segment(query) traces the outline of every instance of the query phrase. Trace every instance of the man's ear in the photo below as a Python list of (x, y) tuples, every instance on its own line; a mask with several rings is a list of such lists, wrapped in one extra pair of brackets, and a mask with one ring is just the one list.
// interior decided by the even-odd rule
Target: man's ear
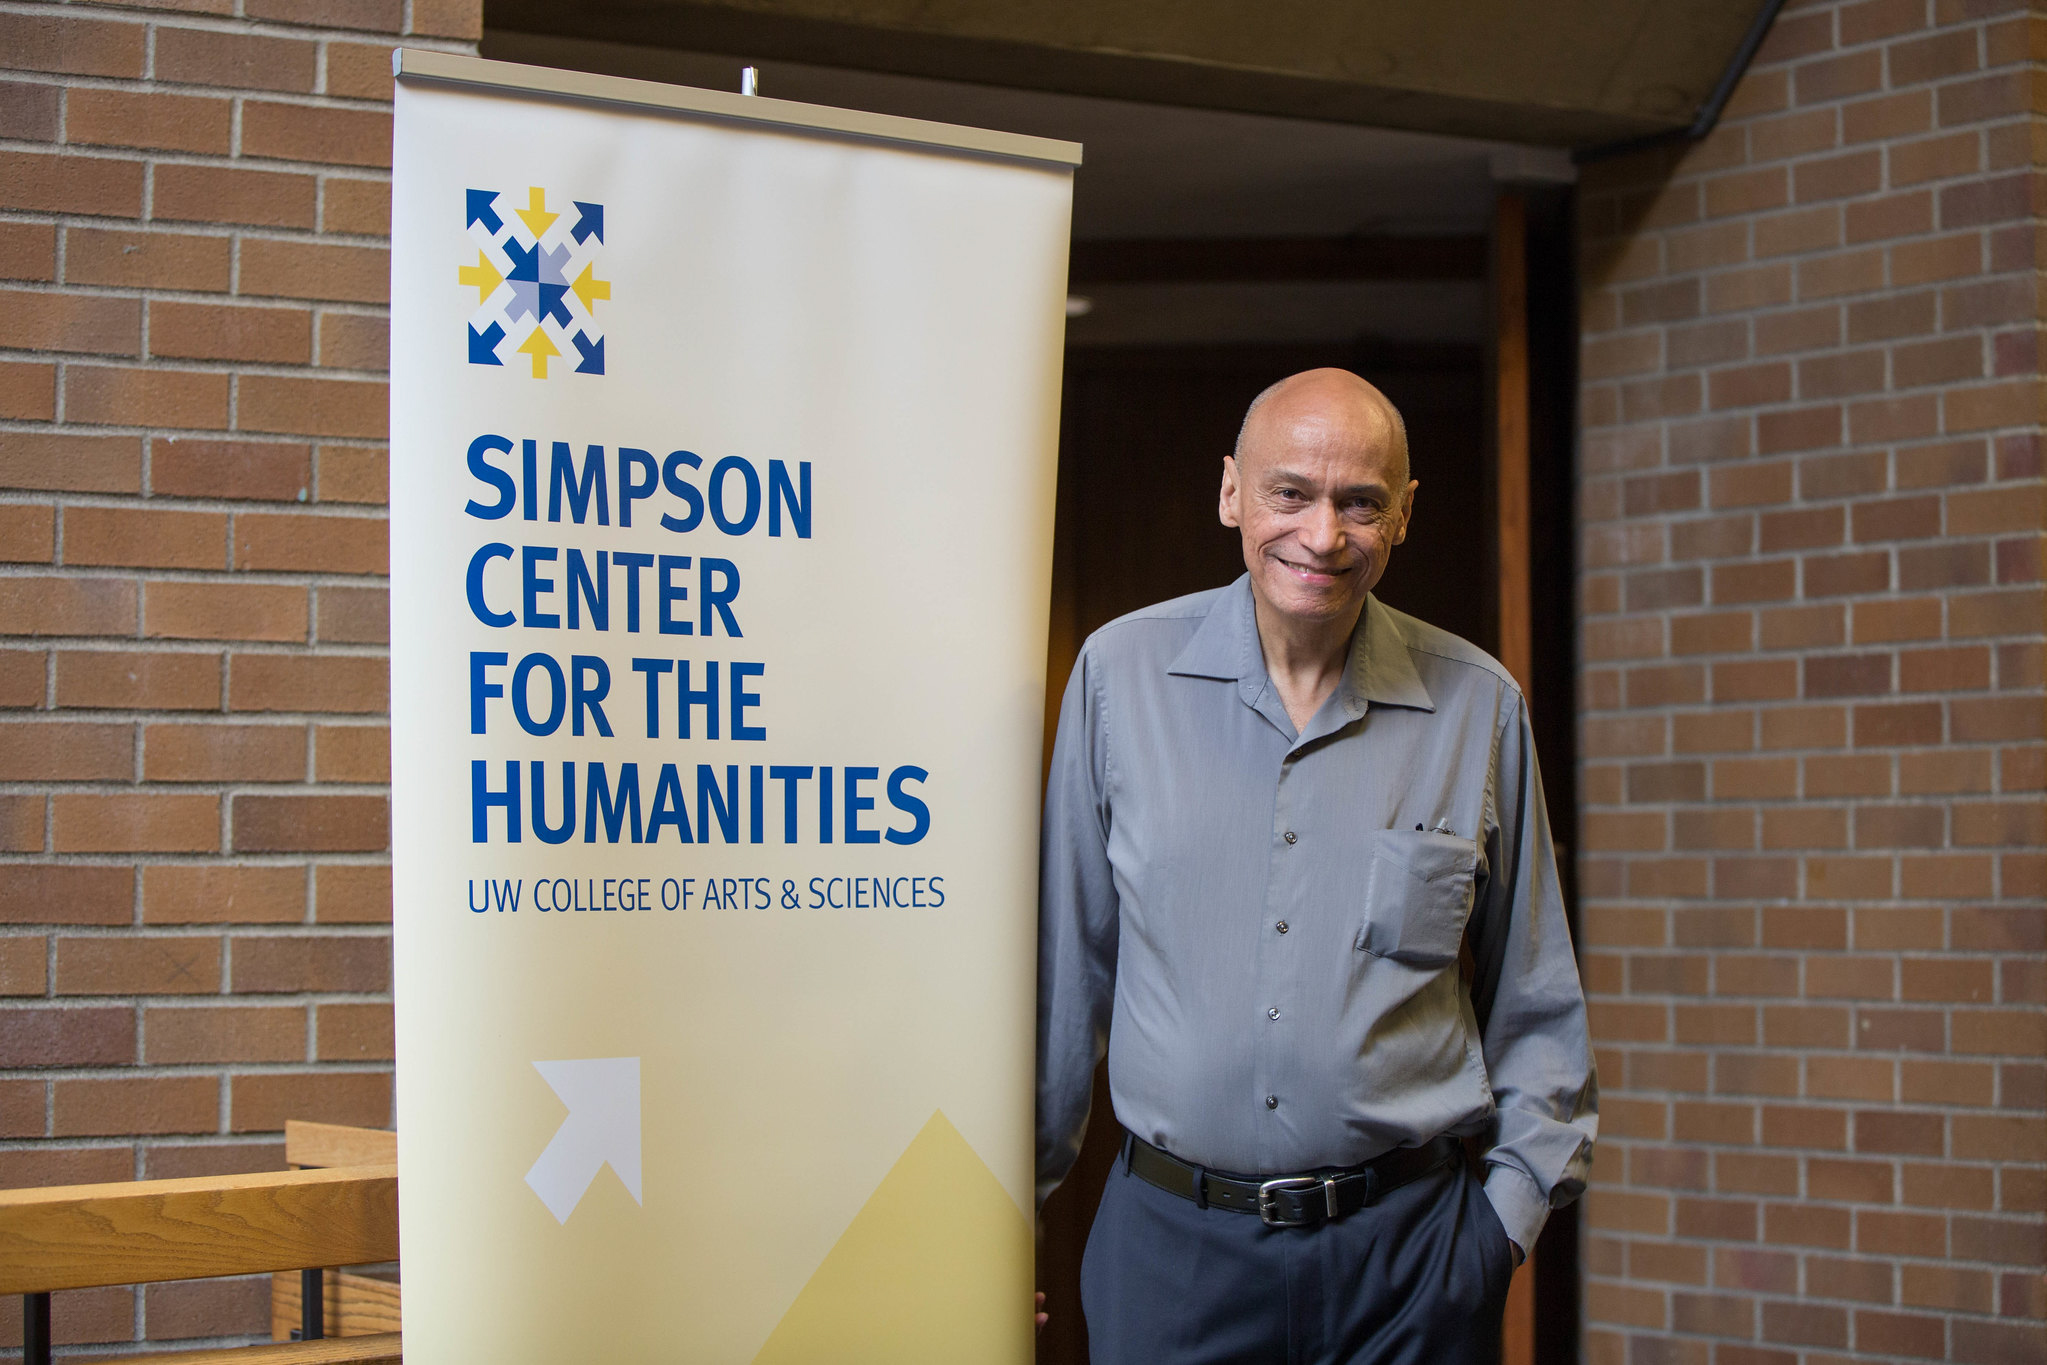
[(1240, 526), (1237, 505), (1240, 490), (1238, 468), (1233, 456), (1225, 455), (1223, 459), (1223, 468), (1219, 499), (1219, 521), (1225, 526), (1236, 528)]
[(1409, 480), (1406, 489), (1398, 529), (1393, 540), (1394, 545), (1404, 544), (1414, 508), (1415, 496), (1419, 486), (1419, 480)]

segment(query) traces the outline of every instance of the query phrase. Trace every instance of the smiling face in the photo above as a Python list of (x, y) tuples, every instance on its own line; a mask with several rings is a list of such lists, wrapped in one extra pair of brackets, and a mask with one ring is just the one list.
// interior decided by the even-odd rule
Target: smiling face
[(1372, 386), (1343, 370), (1317, 370), (1286, 379), (1253, 405), (1234, 456), (1225, 458), (1219, 510), (1222, 523), (1240, 530), (1245, 562), (1262, 611), (1301, 628), (1350, 630), (1367, 594), (1383, 574), (1392, 548), (1405, 539), (1416, 483), (1408, 479), (1404, 432), (1393, 406)]

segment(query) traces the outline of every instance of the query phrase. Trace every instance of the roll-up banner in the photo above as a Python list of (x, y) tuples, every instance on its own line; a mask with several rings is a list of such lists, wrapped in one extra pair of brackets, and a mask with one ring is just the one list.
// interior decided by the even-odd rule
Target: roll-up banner
[(396, 93), (391, 364), (391, 639), (398, 1119), (407, 1361), (1021, 1362), (1029, 1357), (1037, 804), (1071, 179), (1078, 146), (729, 94), (405, 51)]

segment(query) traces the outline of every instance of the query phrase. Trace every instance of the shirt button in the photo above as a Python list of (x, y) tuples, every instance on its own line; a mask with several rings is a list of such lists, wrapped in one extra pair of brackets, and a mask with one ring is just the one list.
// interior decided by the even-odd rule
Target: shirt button
[(1269, 1019), (1276, 1020), (1280, 1017), (1280, 1011), (1276, 1006), (1268, 1009), (1267, 1014)]
[(1294, 845), (1297, 841), (1297, 835), (1292, 831), (1286, 831), (1283, 836), (1284, 840), (1288, 845)]
[(1276, 1096), (1268, 1095), (1265, 1099), (1265, 1106), (1270, 1110), (1276, 1109), (1278, 1105), (1278, 1100)]
[(1276, 923), (1276, 929), (1279, 934), (1286, 934), (1289, 930), (1289, 924), (1286, 920), (1281, 920)]

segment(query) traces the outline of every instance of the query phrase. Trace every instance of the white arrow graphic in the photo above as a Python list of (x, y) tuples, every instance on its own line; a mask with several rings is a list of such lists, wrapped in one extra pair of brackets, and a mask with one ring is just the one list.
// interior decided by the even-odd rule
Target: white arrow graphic
[(642, 1203), (639, 1057), (538, 1061), (532, 1063), (570, 1112), (524, 1179), (558, 1220), (565, 1224), (603, 1166), (609, 1163), (637, 1203)]

